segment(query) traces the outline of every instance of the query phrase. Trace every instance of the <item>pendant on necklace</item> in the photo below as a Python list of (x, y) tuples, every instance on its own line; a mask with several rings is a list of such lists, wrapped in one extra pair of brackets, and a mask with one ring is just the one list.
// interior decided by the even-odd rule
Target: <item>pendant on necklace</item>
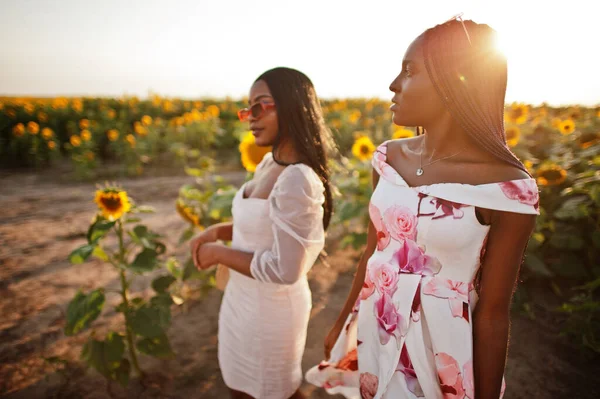
[(422, 168), (418, 168), (416, 172), (416, 175), (419, 176), (423, 175), (424, 171)]

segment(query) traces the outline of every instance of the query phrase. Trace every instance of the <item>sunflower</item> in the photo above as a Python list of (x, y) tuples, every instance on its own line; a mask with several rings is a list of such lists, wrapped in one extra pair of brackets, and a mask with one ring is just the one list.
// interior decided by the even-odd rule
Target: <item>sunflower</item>
[(75, 111), (80, 112), (82, 112), (83, 108), (83, 104), (82, 100), (78, 99), (74, 99), (72, 103), (72, 107)]
[(400, 139), (414, 137), (415, 133), (411, 130), (407, 129), (403, 127), (396, 127), (392, 136), (393, 139)]
[(273, 149), (270, 147), (263, 147), (256, 145), (254, 136), (250, 133), (247, 133), (242, 140), (239, 145), (239, 150), (241, 154), (241, 161), (245, 169), (249, 172), (254, 172), (257, 166), (266, 154)]
[(567, 119), (563, 121), (562, 121), (559, 126), (560, 133), (564, 135), (568, 135), (572, 133), (575, 129), (575, 124), (573, 120), (571, 119)]
[(543, 166), (537, 170), (537, 181), (539, 185), (546, 186), (552, 186), (562, 184), (566, 179), (567, 175), (567, 171), (558, 165), (554, 164)]
[(142, 122), (143, 123), (137, 122), (135, 122), (134, 125), (134, 129), (135, 133), (142, 137), (146, 136), (148, 132), (146, 127), (143, 125), (146, 125)]
[(505, 120), (508, 122), (518, 124), (522, 124), (526, 122), (528, 117), (529, 109), (527, 105), (521, 104), (512, 104), (509, 110), (505, 114)]
[(79, 121), (79, 125), (80, 129), (88, 129), (90, 125), (90, 123), (88, 119), (82, 119)]
[(126, 141), (127, 141), (131, 148), (134, 148), (136, 144), (136, 138), (132, 134), (128, 134), (126, 137)]
[(13, 127), (12, 131), (15, 136), (20, 137), (24, 135), (25, 131), (25, 126), (22, 124), (24, 123), (19, 123)]
[(32, 121), (27, 124), (27, 130), (30, 134), (35, 135), (37, 135), (39, 131), (39, 125), (35, 122)]
[(219, 116), (220, 112), (219, 107), (218, 107), (215, 105), (209, 105), (206, 110), (211, 116), (215, 117), (215, 118)]
[(89, 130), (85, 129), (80, 133), (80, 135), (82, 140), (86, 142), (90, 141), (91, 139), (91, 134)]
[(41, 134), (44, 139), (48, 140), (52, 138), (53, 137), (53, 133), (52, 129), (45, 127), (44, 129), (43, 127)]
[(98, 206), (101, 212), (103, 217), (111, 221), (116, 220), (120, 218), (131, 209), (131, 204), (126, 192), (116, 187), (107, 187), (103, 189), (97, 190), (95, 196), (95, 202)]
[(591, 147), (599, 143), (600, 143), (600, 132), (593, 133), (591, 132), (587, 132), (582, 134), (581, 135), (577, 140), (578, 143), (581, 148), (584, 149)]
[(533, 167), (534, 166), (532, 161), (529, 160), (525, 160), (523, 163), (526, 169), (530, 171), (532, 171)]
[(90, 162), (94, 160), (95, 156), (95, 154), (91, 151), (86, 151), (84, 154), (85, 158)]
[(355, 110), (350, 113), (349, 118), (350, 123), (354, 124), (355, 123), (359, 120), (361, 116), (361, 112), (359, 110)]
[(191, 207), (185, 205), (185, 203), (179, 198), (176, 202), (176, 209), (179, 215), (187, 222), (195, 226), (200, 226), (199, 221), (199, 217)]
[(152, 123), (152, 117), (151, 117), (148, 115), (144, 115), (141, 119), (141, 123), (145, 126), (150, 126)]
[(519, 128), (515, 126), (511, 126), (513, 127), (510, 127), (505, 130), (506, 138), (508, 146), (513, 147), (517, 145), (520, 139), (521, 133)]
[(82, 142), (80, 137), (76, 135), (74, 135), (70, 137), (70, 144), (74, 147), (78, 147), (80, 146)]
[(107, 115), (109, 119), (114, 119), (116, 115), (116, 111), (112, 109), (110, 109), (107, 111)]
[(555, 117), (551, 119), (551, 123), (552, 127), (557, 128), (557, 130), (560, 126), (562, 122), (560, 118)]
[(113, 142), (117, 140), (119, 136), (119, 131), (115, 129), (112, 129), (107, 132), (108, 139)]
[(48, 120), (48, 115), (44, 112), (39, 112), (37, 116), (39, 121), (43, 123), (47, 122)]
[(47, 143), (47, 147), (51, 150), (54, 150), (56, 147), (56, 143), (54, 141), (50, 141)]
[(364, 136), (357, 139), (354, 143), (352, 147), (352, 154), (360, 160), (363, 161), (369, 160), (372, 156), (375, 149), (374, 145), (369, 137)]

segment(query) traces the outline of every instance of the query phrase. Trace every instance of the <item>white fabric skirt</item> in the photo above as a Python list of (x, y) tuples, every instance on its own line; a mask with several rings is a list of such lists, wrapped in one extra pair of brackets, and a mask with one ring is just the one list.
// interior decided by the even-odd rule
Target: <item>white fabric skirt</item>
[(282, 285), (259, 282), (231, 270), (230, 279), (225, 290), (219, 317), (218, 348), (219, 363), (225, 383), (231, 389), (247, 393), (257, 399), (287, 399), (299, 388), (302, 382), (301, 363), (306, 341), (307, 326), (312, 305), (311, 294), (306, 277), (301, 278), (298, 282), (292, 285)]

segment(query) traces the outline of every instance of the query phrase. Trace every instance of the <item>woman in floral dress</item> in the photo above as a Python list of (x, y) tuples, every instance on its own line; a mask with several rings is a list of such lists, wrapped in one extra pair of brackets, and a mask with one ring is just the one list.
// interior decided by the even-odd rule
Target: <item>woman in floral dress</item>
[(503, 124), (503, 113), (507, 76), (506, 60), (494, 48), (494, 31), (486, 25), (454, 19), (425, 31), (407, 48), (401, 72), (391, 85), (393, 122), (398, 125), (422, 127), (426, 133), (413, 138), (385, 142), (377, 148), (372, 160), (374, 188), (369, 207), (370, 220), (367, 245), (346, 304), (325, 342), (327, 360), (306, 374), (309, 381), (350, 398), (500, 398), (504, 389), (503, 376), (508, 344), (510, 302), (528, 240), (535, 224), (539, 198), (536, 184), (520, 161), (507, 147)]

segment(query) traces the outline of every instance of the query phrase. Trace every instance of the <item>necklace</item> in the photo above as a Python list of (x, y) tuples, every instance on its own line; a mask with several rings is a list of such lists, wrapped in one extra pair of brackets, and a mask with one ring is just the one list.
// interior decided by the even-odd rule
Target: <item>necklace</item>
[(281, 161), (278, 159), (276, 157), (274, 152), (272, 152), (272, 158), (274, 161), (276, 163), (281, 166), (286, 166), (299, 164), (302, 162), (295, 162), (289, 163), (282, 161)]
[[(451, 155), (434, 160), (429, 162), (424, 165), (423, 165), (422, 161), (422, 157), (424, 146), (425, 139), (422, 142), (420, 156), (420, 165), (418, 169), (416, 170), (416, 174), (417, 176), (421, 176), (425, 173), (424, 172), (423, 168), (432, 164), (439, 161), (451, 158), (463, 152), (465, 148), (463, 148), (459, 151)], [(435, 148), (432, 155), (432, 157), (435, 152)]]

